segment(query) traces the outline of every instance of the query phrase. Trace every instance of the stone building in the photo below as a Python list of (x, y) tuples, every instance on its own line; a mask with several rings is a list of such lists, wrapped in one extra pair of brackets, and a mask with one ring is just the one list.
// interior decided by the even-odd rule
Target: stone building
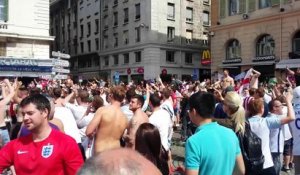
[(294, 68), (300, 66), (300, 1), (298, 0), (212, 0), (212, 25), (210, 33), (214, 33), (211, 39), (212, 65), (212, 73), (216, 75), (217, 72), (221, 73), (224, 68), (229, 69), (230, 73), (235, 75), (252, 67), (262, 73), (261, 79), (262, 81), (275, 76), (276, 72), (278, 77), (285, 72), (281, 69), (287, 67)]
[(49, 35), (49, 0), (28, 0), (24, 1), (14, 0), (0, 0), (0, 54), (1, 58), (0, 69), (0, 76), (25, 76), (36, 77), (51, 73), (51, 64), (49, 61), (49, 56), (50, 44), (55, 38)]

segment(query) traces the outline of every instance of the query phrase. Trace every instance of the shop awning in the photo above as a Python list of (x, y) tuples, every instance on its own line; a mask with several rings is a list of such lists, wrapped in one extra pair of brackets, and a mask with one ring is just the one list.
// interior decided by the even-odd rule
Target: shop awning
[(267, 61), (263, 62), (259, 62), (245, 63), (239, 63), (227, 64), (223, 64), (219, 65), (219, 67), (224, 68), (228, 68), (240, 66), (250, 66), (248, 65), (252, 66), (267, 65), (271, 65), (275, 64), (275, 61)]
[(282, 60), (276, 64), (276, 69), (284, 69), (288, 67), (289, 68), (300, 68), (300, 59), (285, 59), (283, 60)]

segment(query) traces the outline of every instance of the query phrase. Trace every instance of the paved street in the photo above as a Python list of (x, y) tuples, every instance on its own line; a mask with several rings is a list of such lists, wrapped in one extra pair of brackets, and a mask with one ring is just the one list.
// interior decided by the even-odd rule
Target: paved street
[[(180, 131), (174, 131), (172, 146), (172, 150), (173, 164), (177, 167), (179, 165), (184, 165), (184, 156), (185, 152), (184, 148), (184, 144), (180, 139)], [(281, 175), (294, 175), (294, 171), (292, 171), (289, 173), (281, 172)]]

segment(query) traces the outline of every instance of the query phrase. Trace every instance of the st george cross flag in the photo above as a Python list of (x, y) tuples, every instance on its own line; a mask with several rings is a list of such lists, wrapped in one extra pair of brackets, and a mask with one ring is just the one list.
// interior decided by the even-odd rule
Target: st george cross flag
[(241, 94), (244, 88), (249, 88), (251, 78), (252, 72), (252, 68), (248, 70), (245, 76), (242, 81), (241, 85), (239, 89), (239, 94)]

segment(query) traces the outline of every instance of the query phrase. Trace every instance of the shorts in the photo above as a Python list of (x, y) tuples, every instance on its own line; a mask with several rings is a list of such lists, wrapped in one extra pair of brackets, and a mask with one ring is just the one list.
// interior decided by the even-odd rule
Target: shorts
[(293, 138), (292, 138), (288, 140), (287, 139), (284, 143), (284, 147), (283, 154), (285, 156), (291, 156), (293, 147)]
[(178, 112), (178, 108), (173, 108), (174, 112), (175, 117), (176, 116)]

